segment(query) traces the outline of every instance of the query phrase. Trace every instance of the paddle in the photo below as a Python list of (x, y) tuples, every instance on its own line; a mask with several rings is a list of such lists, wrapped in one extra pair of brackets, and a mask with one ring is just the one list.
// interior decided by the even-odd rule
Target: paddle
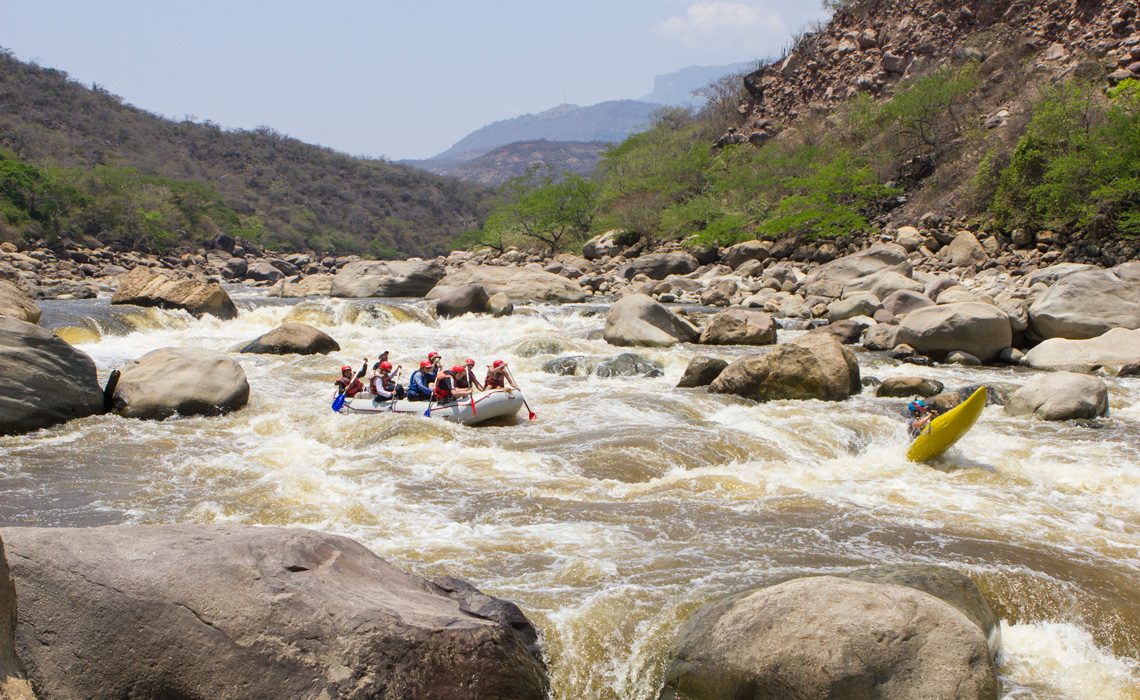
[[(429, 397), (428, 405), (422, 416), (430, 419), (430, 412), (432, 404), (434, 401), (434, 389)], [(438, 380), (438, 372), (437, 374), (437, 382)], [(422, 375), (422, 369), (421, 371), (421, 377)]]
[(346, 401), (347, 397), (346, 393), (348, 388), (365, 374), (367, 370), (367, 358), (365, 358), (364, 363), (361, 369), (349, 383), (344, 388), (344, 389), (334, 400), (331, 407), (334, 412), (339, 413)]
[(467, 377), (469, 394), (473, 417), (477, 417), (477, 415), (474, 397), (474, 386), (471, 374), (470, 369), (465, 367), (466, 377)]
[[(536, 414), (530, 407), (524, 396), (521, 396), (523, 402), (529, 413), (529, 420), (533, 421), (536, 417)], [(506, 371), (509, 380), (520, 393), (521, 394), (521, 389), (508, 368)]]

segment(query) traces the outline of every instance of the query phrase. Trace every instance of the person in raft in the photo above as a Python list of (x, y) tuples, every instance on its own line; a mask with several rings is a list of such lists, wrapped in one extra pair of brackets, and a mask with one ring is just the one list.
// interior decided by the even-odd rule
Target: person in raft
[(463, 368), (459, 365), (447, 370), (444, 370), (438, 375), (432, 390), (432, 400), (438, 404), (448, 403), (455, 400), (455, 377), (457, 373), (461, 372)]
[(469, 358), (464, 361), (464, 367), (457, 366), (459, 370), (455, 375), (455, 395), (457, 398), (470, 396), (473, 390), (484, 391), (484, 386), (480, 384), (474, 373), (475, 361)]
[(484, 381), (484, 388), (489, 391), (492, 390), (503, 390), (509, 382), (511, 391), (517, 390), (509, 375), (507, 363), (502, 360), (495, 360), (489, 368)]
[(908, 431), (912, 439), (918, 437), (924, 429), (936, 415), (926, 404), (923, 399), (919, 398), (912, 401), (908, 404), (908, 411), (910, 418), (908, 422)]
[(350, 398), (354, 397), (364, 389), (363, 385), (358, 378), (355, 378), (353, 368), (349, 365), (345, 365), (341, 367), (341, 375), (335, 382), (338, 391), (338, 395), (343, 394)]
[(428, 361), (431, 365), (431, 369), (432, 373), (437, 375), (440, 373), (442, 365), (442, 360), (441, 355), (437, 352), (433, 351), (428, 353), (427, 358)]
[(433, 370), (433, 366), (431, 360), (422, 360), (419, 364), (419, 369), (413, 372), (410, 379), (407, 391), (407, 398), (412, 401), (429, 401), (432, 397), (432, 391), (431, 387), (432, 383), (436, 381), (437, 375)]
[(390, 362), (384, 361), (379, 364), (378, 373), (371, 379), (371, 392), (375, 398), (384, 401), (396, 399), (396, 400), (405, 398), (406, 394), (403, 386), (397, 384), (391, 374), (392, 370), (392, 366)]
[(374, 372), (378, 372), (381, 364), (385, 362), (389, 361), (389, 351), (385, 350), (378, 357), (377, 361), (373, 364), (372, 369)]

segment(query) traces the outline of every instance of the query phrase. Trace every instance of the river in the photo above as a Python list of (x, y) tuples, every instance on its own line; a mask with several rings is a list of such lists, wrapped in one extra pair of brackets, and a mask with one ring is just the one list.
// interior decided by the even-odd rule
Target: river
[[(785, 401), (763, 404), (674, 387), (691, 356), (710, 350), (693, 346), (639, 352), (665, 366), (661, 378), (562, 377), (540, 371), (544, 361), (567, 354), (605, 358), (621, 351), (593, 338), (604, 322), (604, 306), (525, 306), (511, 318), (470, 317), (436, 322), (419, 302), (316, 300), (283, 303), (237, 287), (231, 291), (242, 310), (236, 321), (196, 320), (181, 312), (109, 306), (107, 300), (43, 301), (44, 322), (96, 359), (101, 375), (159, 346), (187, 346), (228, 351), (287, 320), (305, 321), (330, 333), (344, 349), (333, 357), (240, 355), (252, 389), (249, 406), (230, 416), (146, 422), (101, 415), (25, 436), (0, 437), (0, 524), (52, 526), (128, 523), (222, 522), (307, 527), (354, 537), (394, 564), (428, 577), (453, 575), (520, 604), (544, 635), (556, 698), (657, 698), (669, 644), (685, 614), (715, 597), (788, 574), (843, 571), (875, 563), (934, 563), (952, 566), (973, 576), (1004, 619), (1000, 672), (1007, 698), (1140, 698), (1140, 380), (1109, 378), (1111, 415), (1098, 421), (1055, 423), (1008, 417), (991, 405), (969, 436), (933, 467), (908, 463), (901, 400), (876, 399), (871, 389), (843, 403)], [(447, 365), (472, 355), (481, 367), (500, 357), (509, 361), (538, 420), (475, 428), (405, 416), (342, 416), (328, 410), (337, 367), (386, 350), (409, 372), (430, 349), (443, 353)], [(860, 351), (863, 378), (918, 374), (941, 380), (950, 388), (984, 382), (1008, 390), (1033, 375), (1011, 368), (918, 368)], [(712, 352), (730, 359), (747, 351), (734, 347)]]

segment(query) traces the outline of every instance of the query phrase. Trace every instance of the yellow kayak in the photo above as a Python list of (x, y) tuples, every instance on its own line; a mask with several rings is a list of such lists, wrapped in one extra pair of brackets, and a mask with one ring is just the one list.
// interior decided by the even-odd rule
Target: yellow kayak
[(972, 395), (960, 404), (947, 412), (934, 418), (913, 441), (907, 453), (907, 459), (917, 462), (927, 462), (937, 457), (947, 450), (971, 429), (980, 415), (986, 403), (987, 392), (984, 386), (978, 388)]

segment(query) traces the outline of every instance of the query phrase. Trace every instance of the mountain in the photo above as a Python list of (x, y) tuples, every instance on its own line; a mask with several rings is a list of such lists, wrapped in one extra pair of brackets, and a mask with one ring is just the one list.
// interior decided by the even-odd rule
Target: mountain
[(610, 144), (603, 141), (581, 142), (558, 142), (543, 140), (523, 141), (501, 146), (455, 167), (449, 173), (463, 180), (489, 186), (497, 186), (513, 178), (523, 175), (533, 167), (548, 168), (556, 173), (567, 171), (586, 176), (593, 172), (604, 151)]
[[(6, 149), (16, 162), (50, 173), (52, 168), (73, 169), (63, 180), (100, 179), (96, 185), (84, 185), (83, 197), (107, 195), (107, 180), (123, 191), (74, 219), (96, 237), (112, 235), (96, 222), (107, 221), (111, 207), (149, 215), (142, 224), (171, 238), (200, 237), (221, 226), (220, 234), (240, 220), (243, 235), (260, 234), (261, 243), (283, 250), (313, 249), (321, 251), (394, 256), (445, 252), (451, 238), (479, 223), (489, 190), (387, 161), (356, 158), (289, 138), (265, 126), (251, 131), (226, 131), (211, 123), (174, 122), (130, 105), (101, 88), (81, 86), (62, 71), (26, 64), (0, 49), (0, 156)], [(192, 185), (198, 195), (216, 202), (210, 207), (225, 212), (212, 227), (192, 229), (164, 223), (163, 211), (184, 206), (185, 192)]]
[(706, 100), (702, 97), (694, 96), (694, 92), (727, 75), (738, 74), (755, 70), (757, 62), (751, 61), (719, 66), (691, 66), (672, 73), (655, 76), (653, 91), (639, 99), (645, 102), (679, 106), (702, 106)]

